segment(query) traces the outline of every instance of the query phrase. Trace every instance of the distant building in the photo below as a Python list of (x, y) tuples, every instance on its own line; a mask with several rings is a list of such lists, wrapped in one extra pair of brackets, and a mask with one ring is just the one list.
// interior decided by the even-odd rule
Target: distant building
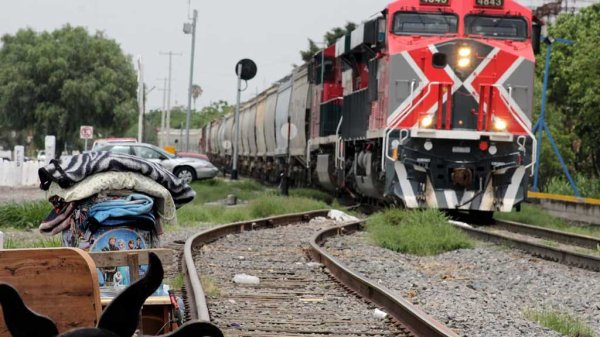
[[(158, 138), (158, 143), (163, 146), (167, 146), (167, 145), (175, 147), (178, 152), (186, 152), (185, 148), (186, 130), (184, 129), (175, 129), (171, 128), (170, 131), (170, 136), (168, 141), (167, 138), (167, 132), (159, 131), (157, 136)], [(199, 152), (199, 145), (201, 137), (201, 129), (190, 129), (189, 132), (189, 152)]]
[(537, 17), (548, 23), (552, 23), (559, 14), (565, 12), (574, 13), (584, 8), (594, 4), (600, 3), (600, 0), (519, 0), (520, 3), (532, 9)]

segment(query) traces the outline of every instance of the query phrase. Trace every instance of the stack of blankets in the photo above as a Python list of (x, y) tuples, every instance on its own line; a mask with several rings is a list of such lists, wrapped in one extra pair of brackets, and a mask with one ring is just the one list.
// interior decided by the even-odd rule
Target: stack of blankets
[[(128, 250), (160, 247), (160, 238), (163, 224), (176, 224), (176, 209), (193, 200), (195, 193), (190, 187), (160, 165), (134, 156), (104, 152), (90, 152), (75, 156), (63, 163), (53, 160), (38, 172), (41, 183), (40, 188), (47, 191), (48, 200), (52, 203), (53, 209), (39, 227), (40, 232), (49, 235), (62, 234), (63, 246), (80, 248), (91, 252)], [(126, 275), (115, 270), (112, 274), (105, 272), (100, 274), (100, 285), (127, 285)]]

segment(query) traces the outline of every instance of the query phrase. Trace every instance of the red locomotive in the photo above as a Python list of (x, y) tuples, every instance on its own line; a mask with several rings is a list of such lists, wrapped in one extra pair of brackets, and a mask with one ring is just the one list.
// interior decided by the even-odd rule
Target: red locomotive
[[(509, 211), (525, 199), (529, 177), (534, 165), (535, 138), (531, 131), (531, 117), (533, 108), (534, 50), (539, 48), (540, 31), (529, 9), (512, 0), (400, 0), (392, 3), (378, 17), (363, 23), (355, 30), (315, 55), (314, 59), (242, 106), (240, 150), (240, 172), (267, 180), (276, 180), (290, 162), (288, 174), (296, 184), (317, 183), (325, 189), (344, 191), (361, 198), (386, 199), (400, 202), (409, 208), (424, 207), (467, 210), (478, 212)], [(226, 166), (230, 163), (233, 123), (230, 117), (209, 124), (205, 130), (207, 152), (214, 161)]]

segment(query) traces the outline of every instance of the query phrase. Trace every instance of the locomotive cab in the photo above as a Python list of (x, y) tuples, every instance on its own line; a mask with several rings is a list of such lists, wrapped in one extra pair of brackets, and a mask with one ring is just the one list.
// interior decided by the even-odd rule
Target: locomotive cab
[(535, 139), (531, 131), (531, 117), (533, 105), (534, 56), (532, 46), (532, 20), (530, 10), (512, 1), (505, 0), (438, 1), (416, 0), (395, 2), (387, 8), (391, 18), (388, 26), (389, 78), (389, 95), (387, 124), (384, 139), (385, 169), (387, 173), (385, 193), (397, 196), (409, 208), (424, 207), (478, 211), (509, 211), (526, 197), (528, 178), (533, 169), (533, 152)]

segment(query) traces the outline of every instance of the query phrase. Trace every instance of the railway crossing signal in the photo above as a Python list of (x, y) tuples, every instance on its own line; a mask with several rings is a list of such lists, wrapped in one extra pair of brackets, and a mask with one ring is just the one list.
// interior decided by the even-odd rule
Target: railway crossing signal
[(235, 116), (234, 125), (235, 123), (235, 136), (233, 146), (233, 160), (231, 176), (231, 180), (238, 180), (238, 159), (239, 147), (238, 145), (240, 129), (239, 120), (240, 109), (241, 87), (241, 80), (247, 81), (255, 77), (257, 71), (257, 67), (253, 60), (247, 59), (242, 59), (236, 64), (235, 71), (238, 78), (237, 85), (237, 96)]

